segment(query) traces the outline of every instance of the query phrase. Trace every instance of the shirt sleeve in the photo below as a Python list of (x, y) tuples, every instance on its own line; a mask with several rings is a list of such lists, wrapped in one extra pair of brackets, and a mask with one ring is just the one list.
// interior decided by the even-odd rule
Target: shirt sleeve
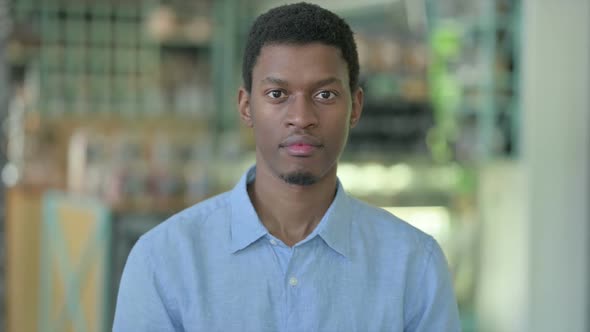
[(124, 269), (119, 288), (113, 325), (113, 332), (152, 331), (156, 332), (177, 331), (182, 331), (180, 328), (176, 329), (170, 316), (168, 304), (164, 300), (149, 255), (144, 239), (140, 239), (136, 244), (129, 255)]
[(405, 332), (454, 332), (461, 331), (461, 327), (456, 299), (453, 288), (452, 281), (445, 256), (437, 242), (431, 238), (426, 246), (426, 257), (422, 275), (419, 275), (410, 282), (416, 283), (410, 287), (410, 292), (407, 297), (409, 305), (407, 309), (408, 316), (406, 321)]

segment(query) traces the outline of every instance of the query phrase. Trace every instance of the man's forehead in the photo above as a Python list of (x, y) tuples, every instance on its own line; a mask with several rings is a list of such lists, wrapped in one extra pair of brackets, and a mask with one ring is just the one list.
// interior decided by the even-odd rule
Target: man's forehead
[[(340, 85), (344, 85), (344, 82), (340, 78), (333, 76), (327, 76), (324, 78), (319, 77), (309, 83), (315, 86), (324, 86), (334, 84)], [(269, 84), (281, 86), (288, 86), (292, 82), (287, 78), (282, 78), (279, 76), (266, 76), (260, 80), (260, 84)]]
[[(336, 47), (320, 43), (310, 43), (308, 44), (270, 44), (261, 49), (261, 51), (253, 67), (253, 71), (257, 71), (264, 76), (258, 79), (264, 79), (268, 76), (275, 77), (281, 79), (279, 74), (291, 71), (303, 72), (316, 71), (318, 76), (322, 76), (321, 79), (326, 79), (333, 76), (337, 78), (341, 75), (347, 73), (348, 67), (346, 60), (342, 57), (340, 50)], [(271, 75), (276, 72), (278, 75)], [(261, 69), (265, 73), (260, 73)]]

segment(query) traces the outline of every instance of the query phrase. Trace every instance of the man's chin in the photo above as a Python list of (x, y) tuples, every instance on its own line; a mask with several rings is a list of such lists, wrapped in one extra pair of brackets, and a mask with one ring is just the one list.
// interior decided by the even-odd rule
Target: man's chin
[(308, 172), (290, 172), (292, 173), (280, 174), (280, 178), (288, 184), (302, 186), (309, 186), (318, 182), (318, 178), (312, 174)]

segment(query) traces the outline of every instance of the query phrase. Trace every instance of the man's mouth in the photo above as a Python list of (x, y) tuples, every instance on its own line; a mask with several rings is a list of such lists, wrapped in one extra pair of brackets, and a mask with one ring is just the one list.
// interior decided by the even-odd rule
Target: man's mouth
[(299, 143), (295, 143), (297, 144), (293, 144), (286, 147), (287, 150), (290, 155), (299, 156), (308, 156), (312, 154), (313, 152), (317, 147), (309, 144)]
[(310, 156), (318, 149), (322, 147), (322, 145), (320, 141), (314, 137), (301, 135), (294, 135), (282, 142), (279, 146), (285, 149), (289, 155), (299, 157), (306, 157)]

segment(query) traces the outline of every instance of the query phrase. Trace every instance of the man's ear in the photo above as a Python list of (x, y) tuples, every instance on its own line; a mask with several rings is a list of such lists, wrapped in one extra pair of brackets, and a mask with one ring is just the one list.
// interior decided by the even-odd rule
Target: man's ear
[(241, 118), (245, 125), (251, 128), (253, 127), (253, 122), (251, 113), (250, 102), (250, 94), (244, 87), (240, 87), (238, 94), (238, 109), (240, 114), (240, 118)]
[(352, 95), (352, 108), (350, 118), (350, 126), (351, 128), (355, 127), (358, 122), (360, 119), (363, 108), (364, 96), (364, 91), (360, 87), (356, 89), (356, 90)]

